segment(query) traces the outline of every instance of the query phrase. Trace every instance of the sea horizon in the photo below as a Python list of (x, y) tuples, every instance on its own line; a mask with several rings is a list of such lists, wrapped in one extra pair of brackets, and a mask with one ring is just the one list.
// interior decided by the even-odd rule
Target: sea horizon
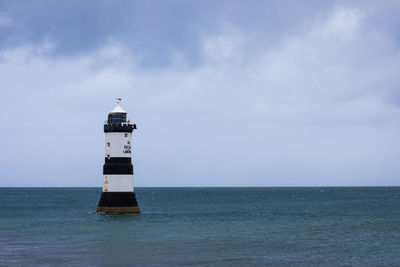
[[(322, 186), (135, 186), (135, 188), (325, 188), (323, 187), (330, 188), (340, 188), (355, 187), (355, 188), (359, 187), (363, 188), (364, 187), (400, 187), (400, 185), (326, 185)], [(101, 186), (0, 186), (0, 188), (101, 188)]]

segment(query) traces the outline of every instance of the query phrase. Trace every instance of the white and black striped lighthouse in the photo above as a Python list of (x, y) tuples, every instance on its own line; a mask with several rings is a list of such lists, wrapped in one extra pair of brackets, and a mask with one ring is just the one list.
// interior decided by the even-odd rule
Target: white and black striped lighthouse
[(131, 160), (132, 149), (131, 138), (133, 130), (136, 129), (136, 124), (131, 124), (127, 118), (127, 114), (119, 105), (121, 99), (117, 98), (117, 105), (108, 115), (108, 119), (104, 125), (105, 139), (105, 163), (103, 167), (103, 174), (104, 182), (100, 200), (96, 211), (106, 213), (140, 213), (134, 190), (133, 177), (133, 166)]

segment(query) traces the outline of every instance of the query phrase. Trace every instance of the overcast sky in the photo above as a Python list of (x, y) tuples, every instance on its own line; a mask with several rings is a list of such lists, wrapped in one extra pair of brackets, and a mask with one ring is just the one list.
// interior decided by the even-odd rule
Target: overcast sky
[(138, 127), (133, 136), (133, 157), (136, 186), (259, 186), (400, 185), (400, 1), (395, 1), (170, 1), (2, 1), (0, 5), (0, 146), (0, 186), (101, 186), (103, 181), (104, 145), (103, 124), (108, 112), (115, 107), (115, 97), (123, 97), (121, 105)]

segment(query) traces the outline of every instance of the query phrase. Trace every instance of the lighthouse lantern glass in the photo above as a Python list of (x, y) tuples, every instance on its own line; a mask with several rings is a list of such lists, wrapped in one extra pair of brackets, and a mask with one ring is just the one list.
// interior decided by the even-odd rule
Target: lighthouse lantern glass
[(108, 124), (119, 124), (126, 123), (127, 119), (126, 121), (127, 114), (125, 113), (109, 113), (108, 118)]

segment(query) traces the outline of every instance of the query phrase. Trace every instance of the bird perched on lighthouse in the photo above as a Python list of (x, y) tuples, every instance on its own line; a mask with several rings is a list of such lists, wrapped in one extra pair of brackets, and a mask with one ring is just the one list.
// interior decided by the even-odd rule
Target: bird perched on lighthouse
[(100, 200), (96, 211), (104, 213), (140, 213), (134, 190), (133, 177), (133, 166), (131, 161), (132, 147), (131, 141), (132, 133), (136, 128), (136, 124), (131, 124), (127, 117), (127, 112), (120, 107), (119, 103), (123, 100), (117, 97), (117, 105), (108, 115), (107, 121), (104, 125), (105, 141), (105, 163), (103, 166), (103, 174), (104, 182)]

